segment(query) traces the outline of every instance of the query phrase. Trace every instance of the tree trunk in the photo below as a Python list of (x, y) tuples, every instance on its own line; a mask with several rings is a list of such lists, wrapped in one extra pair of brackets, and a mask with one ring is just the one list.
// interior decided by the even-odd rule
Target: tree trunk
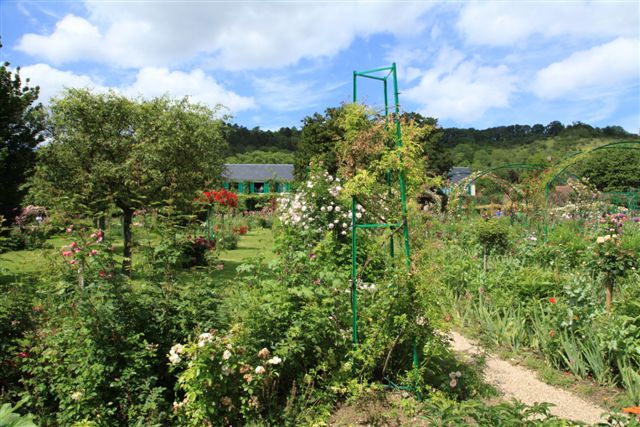
[(84, 258), (81, 258), (80, 265), (78, 272), (78, 282), (80, 289), (84, 289)]
[(96, 217), (96, 226), (99, 230), (103, 230), (104, 231), (106, 227), (106, 214), (102, 213), (97, 219)]
[(612, 277), (609, 277), (608, 275), (604, 277), (605, 293), (606, 300), (605, 301), (605, 305), (607, 312), (611, 312), (612, 304), (612, 298), (614, 282)]
[(131, 229), (133, 214), (133, 210), (129, 208), (123, 210), (123, 219), (122, 223), (123, 229), (123, 272), (129, 276), (131, 276), (131, 256), (132, 234)]

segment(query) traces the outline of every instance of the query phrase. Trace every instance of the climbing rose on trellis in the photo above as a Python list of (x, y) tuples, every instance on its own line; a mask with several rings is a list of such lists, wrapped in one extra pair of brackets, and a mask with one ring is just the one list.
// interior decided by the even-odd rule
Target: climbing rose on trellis
[(218, 191), (215, 190), (203, 191), (201, 195), (197, 199), (198, 202), (208, 204), (216, 204), (223, 207), (236, 208), (238, 204), (238, 196), (234, 193), (225, 189), (222, 189)]

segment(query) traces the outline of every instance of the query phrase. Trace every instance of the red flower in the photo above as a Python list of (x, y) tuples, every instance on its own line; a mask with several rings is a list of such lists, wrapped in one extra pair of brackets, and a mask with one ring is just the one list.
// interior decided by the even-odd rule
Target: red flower
[(556, 298), (552, 297), (550, 298), (549, 299), (549, 303), (554, 304), (557, 302)]
[(27, 352), (20, 352), (19, 354), (18, 352), (18, 357), (21, 358), (27, 358), (29, 357), (29, 353)]
[(552, 339), (555, 335), (555, 331), (554, 330), (550, 330), (549, 334), (551, 338), (552, 336)]
[(218, 191), (213, 190), (207, 191), (203, 191), (201, 195), (195, 200), (201, 203), (212, 204), (217, 204), (224, 207), (236, 208), (238, 203), (238, 198), (236, 194), (232, 192), (225, 189), (222, 189)]
[(104, 271), (100, 271), (99, 274), (100, 277), (104, 277), (106, 276), (106, 272)]

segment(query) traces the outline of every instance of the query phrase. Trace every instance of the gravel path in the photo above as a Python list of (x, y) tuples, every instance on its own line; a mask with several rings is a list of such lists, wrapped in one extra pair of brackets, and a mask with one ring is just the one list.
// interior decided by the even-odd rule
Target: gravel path
[[(586, 401), (565, 390), (551, 386), (539, 380), (534, 372), (525, 368), (513, 365), (490, 354), (487, 354), (485, 370), (483, 374), (486, 381), (500, 390), (508, 400), (515, 399), (529, 405), (539, 402), (547, 402), (555, 405), (549, 410), (552, 414), (562, 418), (594, 424), (606, 420), (601, 416), (606, 410)], [(452, 348), (456, 351), (471, 355), (482, 353), (484, 350), (471, 342), (463, 336), (456, 332), (451, 332)]]

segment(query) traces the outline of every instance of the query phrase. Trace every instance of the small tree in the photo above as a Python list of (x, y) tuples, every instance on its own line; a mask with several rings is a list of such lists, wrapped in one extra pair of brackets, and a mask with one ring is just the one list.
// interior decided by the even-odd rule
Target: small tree
[(483, 247), (483, 268), (486, 273), (488, 266), (488, 258), (491, 253), (498, 254), (506, 252), (510, 244), (508, 226), (504, 221), (494, 218), (495, 219), (483, 220), (477, 223), (475, 232), (477, 242)]
[(216, 112), (204, 106), (192, 104), (186, 99), (175, 101), (164, 97), (146, 101), (129, 99), (114, 92), (103, 94), (93, 94), (87, 90), (69, 89), (61, 97), (52, 101), (51, 118), (52, 141), (39, 151), (39, 162), (30, 185), (33, 198), (48, 206), (62, 206), (68, 209), (83, 209), (94, 214), (103, 212), (106, 204), (115, 205), (123, 214), (124, 259), (123, 268), (129, 272), (131, 264), (131, 226), (134, 211), (150, 204), (171, 204), (181, 208), (190, 207), (197, 190), (218, 179), (222, 170), (222, 153), (226, 147), (222, 132), (222, 120), (216, 118)]
[(613, 291), (617, 280), (623, 277), (638, 264), (638, 252), (624, 247), (621, 241), (622, 225), (622, 218), (616, 218), (615, 214), (611, 219), (609, 231), (613, 233), (597, 237), (593, 260), (593, 264), (596, 271), (602, 274), (603, 281), (603, 285), (605, 289), (605, 307), (607, 311), (611, 312)]

